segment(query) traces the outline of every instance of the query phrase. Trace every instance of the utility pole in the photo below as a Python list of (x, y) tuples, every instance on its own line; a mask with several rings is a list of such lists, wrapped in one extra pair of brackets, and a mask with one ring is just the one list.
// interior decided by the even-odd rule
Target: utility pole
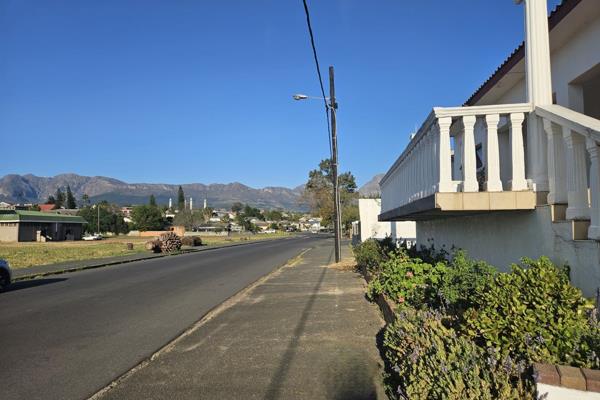
[(98, 203), (96, 207), (97, 207), (97, 232), (99, 235), (100, 231), (100, 204)]
[(329, 105), (331, 113), (331, 130), (332, 152), (332, 168), (334, 212), (334, 224), (335, 246), (335, 260), (337, 264), (341, 259), (341, 223), (340, 200), (338, 182), (338, 162), (337, 139), (337, 133), (336, 116), (337, 104), (335, 100), (334, 69), (332, 65), (329, 68), (330, 92), (330, 103)]

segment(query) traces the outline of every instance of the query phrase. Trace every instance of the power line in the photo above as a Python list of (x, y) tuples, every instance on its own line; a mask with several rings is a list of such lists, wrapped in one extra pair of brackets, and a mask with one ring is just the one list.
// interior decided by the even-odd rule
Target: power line
[(333, 158), (333, 155), (331, 139), (331, 132), (329, 111), (329, 107), (325, 93), (322, 77), (315, 44), (314, 37), (311, 24), (309, 11), (307, 1), (303, 0), (303, 3), (306, 16), (307, 25), (310, 37), (311, 44), (319, 82), (325, 107), (326, 119), (327, 123), (329, 148), (330, 154), (330, 158)]

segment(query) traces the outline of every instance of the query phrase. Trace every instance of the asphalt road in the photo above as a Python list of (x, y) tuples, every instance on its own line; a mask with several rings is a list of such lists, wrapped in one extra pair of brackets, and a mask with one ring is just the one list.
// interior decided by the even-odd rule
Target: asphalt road
[(210, 310), (237, 292), (324, 238), (316, 236), (300, 236), (295, 238), (254, 243), (248, 245), (137, 262), (16, 283), (11, 290), (0, 294), (0, 399), (85, 399), (137, 364), (176, 337)]

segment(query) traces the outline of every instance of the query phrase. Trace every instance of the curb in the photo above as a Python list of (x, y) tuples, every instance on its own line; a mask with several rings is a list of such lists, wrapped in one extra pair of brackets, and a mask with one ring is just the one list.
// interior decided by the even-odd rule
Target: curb
[(198, 320), (175, 336), (164, 345), (134, 366), (89, 396), (86, 400), (96, 400), (101, 399), (104, 395), (115, 387), (124, 382), (134, 374), (148, 365), (163, 354), (169, 352), (182, 340), (196, 331), (209, 321), (235, 305), (241, 300), (251, 291), (269, 279), (283, 268), (296, 265), (302, 257), (315, 247), (301, 249), (298, 254), (273, 269), (266, 274), (252, 282), (206, 312)]
[[(56, 270), (18, 276), (13, 278), (13, 282), (29, 280), (43, 277), (68, 273), (117, 265), (130, 263), (139, 261), (150, 260), (166, 257), (183, 255), (192, 253), (208, 251), (220, 249), (247, 245), (279, 240), (290, 239), (290, 237), (282, 237), (282, 238), (248, 241), (241, 243), (237, 243), (215, 246), (208, 246), (204, 248), (196, 249), (184, 249), (174, 253), (166, 253), (130, 259), (120, 260), (96, 264), (94, 263), (76, 267), (64, 268)], [(95, 261), (92, 258), (90, 262)]]

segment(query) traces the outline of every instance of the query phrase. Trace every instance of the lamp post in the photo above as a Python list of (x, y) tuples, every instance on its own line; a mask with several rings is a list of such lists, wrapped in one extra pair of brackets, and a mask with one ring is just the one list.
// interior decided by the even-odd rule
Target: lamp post
[[(334, 213), (334, 225), (335, 247), (335, 260), (337, 264), (341, 259), (341, 218), (338, 173), (337, 129), (336, 115), (337, 107), (337, 103), (335, 99), (334, 70), (333, 66), (329, 66), (330, 97), (325, 99), (327, 107), (330, 111), (331, 125), (331, 148), (332, 152), (331, 159), (333, 191)], [(322, 98), (309, 96), (302, 94), (296, 94), (292, 97), (296, 100), (317, 99), (322, 100)]]

